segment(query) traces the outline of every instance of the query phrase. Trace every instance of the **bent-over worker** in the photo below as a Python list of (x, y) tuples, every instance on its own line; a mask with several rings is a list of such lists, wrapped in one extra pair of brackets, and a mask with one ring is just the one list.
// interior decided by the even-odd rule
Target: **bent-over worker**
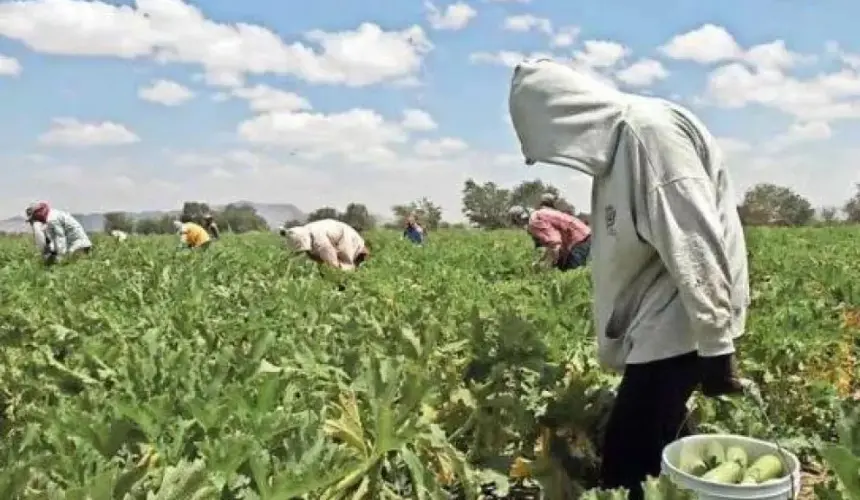
[[(44, 229), (44, 244), (42, 254), (45, 262), (48, 266), (64, 259), (82, 254), (89, 254), (92, 248), (92, 243), (81, 224), (70, 214), (64, 211), (51, 208), (46, 202), (41, 202), (31, 205), (27, 210), (28, 222), (33, 223), (34, 231), (38, 230), (35, 223), (41, 224)], [(37, 243), (42, 239), (36, 234)]]
[(209, 234), (203, 227), (186, 219), (184, 220), (174, 221), (174, 225), (180, 237), (180, 248), (197, 249), (197, 248), (206, 249), (210, 245), (211, 241)]
[(25, 217), (28, 224), (30, 225), (34, 240), (35, 245), (41, 256), (43, 256), (50, 253), (50, 241), (47, 235), (45, 226), (44, 224), (33, 219), (33, 212), (35, 207), (35, 203), (25, 209)]
[(685, 420), (687, 401), (698, 385), (706, 396), (725, 395), (743, 390), (734, 367), (735, 339), (743, 333), (749, 299), (747, 254), (734, 191), (722, 153), (710, 131), (687, 109), (662, 99), (626, 94), (568, 65), (546, 60), (522, 62), (513, 73), (509, 102), (510, 113), (527, 165), (540, 162), (577, 170), (593, 178), (591, 220), (593, 253), (591, 262), (599, 356), (603, 364), (623, 374), (608, 422), (602, 452), (601, 481), (604, 488), (626, 487), (634, 500), (644, 496), (640, 485), (647, 475), (658, 476), (661, 471), (661, 449), (676, 438)]
[(360, 266), (369, 256), (369, 251), (363, 238), (354, 228), (344, 222), (332, 219), (323, 219), (288, 229), (282, 227), (280, 234), (286, 238), (289, 247), (296, 252), (305, 254), (311, 259), (319, 264), (325, 264), (340, 269), (350, 271)]
[(591, 228), (586, 224), (574, 216), (553, 208), (543, 207), (530, 213), (522, 207), (514, 206), (509, 211), (513, 224), (520, 226), (525, 226), (536, 247), (545, 249), (543, 257), (535, 263), (535, 267), (542, 266), (554, 267), (563, 271), (571, 270), (585, 265), (589, 257), (591, 246)]
[(423, 244), (425, 233), (424, 229), (417, 221), (414, 216), (411, 215), (405, 219), (405, 226), (403, 236), (412, 242), (419, 245)]
[(214, 216), (210, 214), (207, 214), (203, 216), (204, 227), (212, 239), (217, 240), (220, 238), (220, 230), (217, 224), (214, 220)]

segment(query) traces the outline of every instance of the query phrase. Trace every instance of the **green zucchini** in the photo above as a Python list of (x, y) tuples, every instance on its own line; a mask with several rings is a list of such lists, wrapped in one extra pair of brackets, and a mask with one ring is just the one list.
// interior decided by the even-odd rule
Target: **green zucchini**
[(742, 468), (746, 468), (748, 465), (748, 456), (745, 450), (738, 446), (731, 446), (726, 449), (726, 461), (733, 461), (739, 464)]
[(703, 480), (724, 484), (735, 484), (739, 482), (743, 474), (743, 469), (741, 465), (734, 461), (727, 461), (712, 469), (702, 476)]
[(769, 480), (778, 478), (783, 475), (783, 465), (781, 460), (776, 456), (772, 454), (767, 454), (758, 458), (745, 472), (742, 480), (742, 484), (758, 484)]
[(701, 455), (701, 449), (695, 446), (686, 445), (682, 447), (680, 454), (679, 469), (684, 472), (698, 477), (703, 475), (708, 469), (706, 464)]
[(726, 454), (724, 448), (720, 442), (714, 440), (707, 443), (704, 450), (703, 459), (707, 465), (711, 468), (721, 465), (726, 461)]

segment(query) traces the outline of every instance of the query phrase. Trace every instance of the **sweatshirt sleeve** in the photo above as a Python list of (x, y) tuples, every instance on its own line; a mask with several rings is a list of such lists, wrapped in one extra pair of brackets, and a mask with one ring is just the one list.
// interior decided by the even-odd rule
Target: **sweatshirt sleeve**
[[(735, 349), (732, 332), (731, 274), (720, 217), (717, 208), (714, 185), (706, 175), (703, 168), (699, 167), (700, 173), (678, 172), (669, 165), (665, 169), (648, 165), (654, 170), (675, 173), (670, 180), (659, 184), (646, 193), (648, 228), (647, 239), (657, 251), (668, 271), (676, 282), (680, 298), (689, 316), (700, 356), (711, 357), (733, 353)], [(682, 153), (675, 155), (664, 152), (656, 157), (652, 157), (647, 161), (681, 162), (700, 161), (696, 155)]]

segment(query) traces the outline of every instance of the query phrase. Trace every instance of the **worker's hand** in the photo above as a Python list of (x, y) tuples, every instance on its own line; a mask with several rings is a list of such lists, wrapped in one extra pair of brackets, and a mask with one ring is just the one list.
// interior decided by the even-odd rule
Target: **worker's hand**
[(736, 371), (735, 358), (734, 353), (725, 355), (710, 357), (699, 357), (700, 379), (702, 392), (705, 396), (712, 397), (741, 393), (743, 392), (743, 387)]

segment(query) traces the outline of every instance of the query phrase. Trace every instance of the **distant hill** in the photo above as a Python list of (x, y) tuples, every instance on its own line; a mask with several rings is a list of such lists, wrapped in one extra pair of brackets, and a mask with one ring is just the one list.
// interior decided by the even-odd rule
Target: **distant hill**
[[(270, 228), (275, 229), (285, 222), (291, 220), (304, 220), (307, 216), (293, 204), (259, 203), (244, 201), (240, 201), (236, 204), (244, 204), (253, 206), (261, 217), (265, 219)], [(89, 213), (85, 214), (74, 214), (87, 232), (97, 232), (102, 231), (104, 224), (104, 213)], [(23, 216), (18, 216), (0, 221), (0, 232), (10, 233), (30, 231)], [(135, 220), (160, 217), (167, 215), (179, 217), (180, 209), (170, 211), (158, 211), (126, 212)], [(211, 206), (215, 210), (222, 210), (222, 206)]]

